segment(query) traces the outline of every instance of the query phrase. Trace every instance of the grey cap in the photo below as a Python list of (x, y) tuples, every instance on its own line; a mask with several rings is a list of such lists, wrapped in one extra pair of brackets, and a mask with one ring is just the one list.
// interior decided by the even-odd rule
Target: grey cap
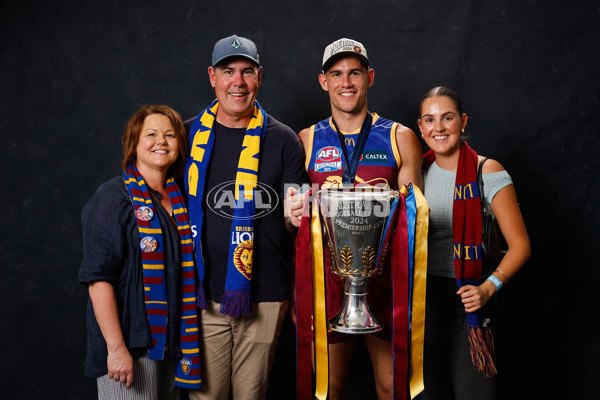
[(258, 65), (260, 65), (259, 61), (259, 57), (255, 43), (249, 39), (243, 37), (239, 37), (234, 34), (234, 35), (221, 39), (215, 43), (212, 55), (212, 66), (214, 67), (220, 62), (227, 58), (236, 56), (237, 57), (244, 57), (250, 59)]
[(367, 56), (366, 49), (361, 42), (346, 38), (342, 38), (333, 42), (326, 47), (323, 56), (322, 65), (322, 69), (325, 73), (336, 60), (348, 56), (354, 56), (358, 58), (368, 67), (370, 67), (370, 62)]

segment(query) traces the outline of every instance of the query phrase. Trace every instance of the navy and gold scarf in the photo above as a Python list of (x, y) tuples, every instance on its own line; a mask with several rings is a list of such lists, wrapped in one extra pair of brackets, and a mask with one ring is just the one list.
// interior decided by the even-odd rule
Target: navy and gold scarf
[[(246, 131), (240, 153), (235, 181), (235, 206), (230, 237), (236, 239), (230, 241), (227, 273), (224, 296), (221, 300), (220, 313), (233, 316), (246, 316), (255, 313), (251, 293), (252, 264), (254, 241), (255, 194), (257, 187), (260, 146), (266, 130), (267, 122), (267, 115), (256, 101), (253, 114)], [(197, 116), (190, 130), (190, 139), (191, 147), (185, 170), (185, 182), (189, 197), (190, 221), (198, 227), (194, 240), (196, 247), (196, 260), (198, 275), (201, 281), (197, 296), (199, 308), (206, 308), (207, 304), (202, 285), (205, 273), (205, 266), (202, 254), (202, 228), (204, 216), (203, 199), (207, 169), (214, 145), (214, 132), (213, 127), (219, 105), (217, 99), (212, 104)]]

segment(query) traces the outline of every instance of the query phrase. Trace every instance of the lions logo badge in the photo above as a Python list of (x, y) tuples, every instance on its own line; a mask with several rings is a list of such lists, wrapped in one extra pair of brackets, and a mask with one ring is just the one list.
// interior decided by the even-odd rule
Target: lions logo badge
[(234, 252), (233, 258), (234, 264), (237, 270), (245, 277), (250, 280), (252, 276), (253, 252), (253, 240), (248, 240), (242, 242), (238, 244)]
[[(376, 186), (384, 188), (389, 188), (389, 185), (386, 179), (382, 178), (376, 178), (369, 180), (365, 181), (365, 180), (356, 175), (355, 179), (357, 188), (359, 186)], [(342, 177), (336, 175), (332, 175), (327, 177), (323, 184), (321, 185), (321, 189), (337, 188), (342, 186)]]
[(191, 369), (191, 360), (187, 358), (184, 358), (180, 360), (180, 363), (182, 370), (185, 375), (188, 375)]

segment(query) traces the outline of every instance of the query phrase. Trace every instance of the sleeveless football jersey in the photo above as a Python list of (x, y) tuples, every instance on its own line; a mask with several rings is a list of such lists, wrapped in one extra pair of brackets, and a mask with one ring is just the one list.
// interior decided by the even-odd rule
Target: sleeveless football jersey
[[(386, 185), (393, 189), (398, 190), (397, 177), (401, 162), (395, 135), (398, 123), (385, 119), (373, 113), (373, 120), (370, 132), (361, 157), (355, 178), (355, 185)], [(330, 117), (314, 125), (310, 129), (306, 166), (311, 183), (319, 183), (320, 189), (341, 186), (343, 172), (343, 155), (338, 136)], [(384, 329), (374, 335), (386, 340), (391, 341), (392, 311), (391, 268), (384, 268), (383, 274), (373, 278), (369, 284), (369, 305), (378, 318), (384, 323)], [(334, 317), (341, 307), (344, 296), (344, 289), (341, 279), (330, 271), (327, 252), (325, 252), (325, 281), (327, 297), (326, 304), (328, 319)], [(349, 133), (343, 132), (349, 157), (355, 146), (360, 130)], [(329, 330), (328, 335), (329, 343), (335, 343), (348, 339), (349, 335)]]
[[(376, 186), (386, 185), (397, 190), (397, 176), (401, 161), (397, 147), (395, 134), (398, 123), (380, 117), (373, 113), (373, 121), (369, 135), (361, 156), (355, 179), (355, 185), (367, 185)], [(341, 185), (343, 173), (343, 153), (337, 133), (330, 117), (314, 125), (310, 129), (309, 142), (307, 152), (311, 156), (306, 158), (306, 167), (311, 183), (319, 183), (321, 188), (337, 187)], [(342, 132), (344, 137), (348, 154), (350, 158), (354, 148), (361, 129), (350, 133)]]

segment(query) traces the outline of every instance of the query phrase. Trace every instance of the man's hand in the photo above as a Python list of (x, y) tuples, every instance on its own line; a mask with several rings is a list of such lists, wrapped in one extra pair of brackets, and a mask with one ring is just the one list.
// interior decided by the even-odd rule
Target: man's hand
[(297, 229), (300, 225), (302, 216), (302, 211), (304, 203), (304, 198), (305, 194), (298, 192), (294, 187), (289, 187), (286, 194), (286, 198), (284, 204), (284, 215), (286, 216), (287, 222)]

